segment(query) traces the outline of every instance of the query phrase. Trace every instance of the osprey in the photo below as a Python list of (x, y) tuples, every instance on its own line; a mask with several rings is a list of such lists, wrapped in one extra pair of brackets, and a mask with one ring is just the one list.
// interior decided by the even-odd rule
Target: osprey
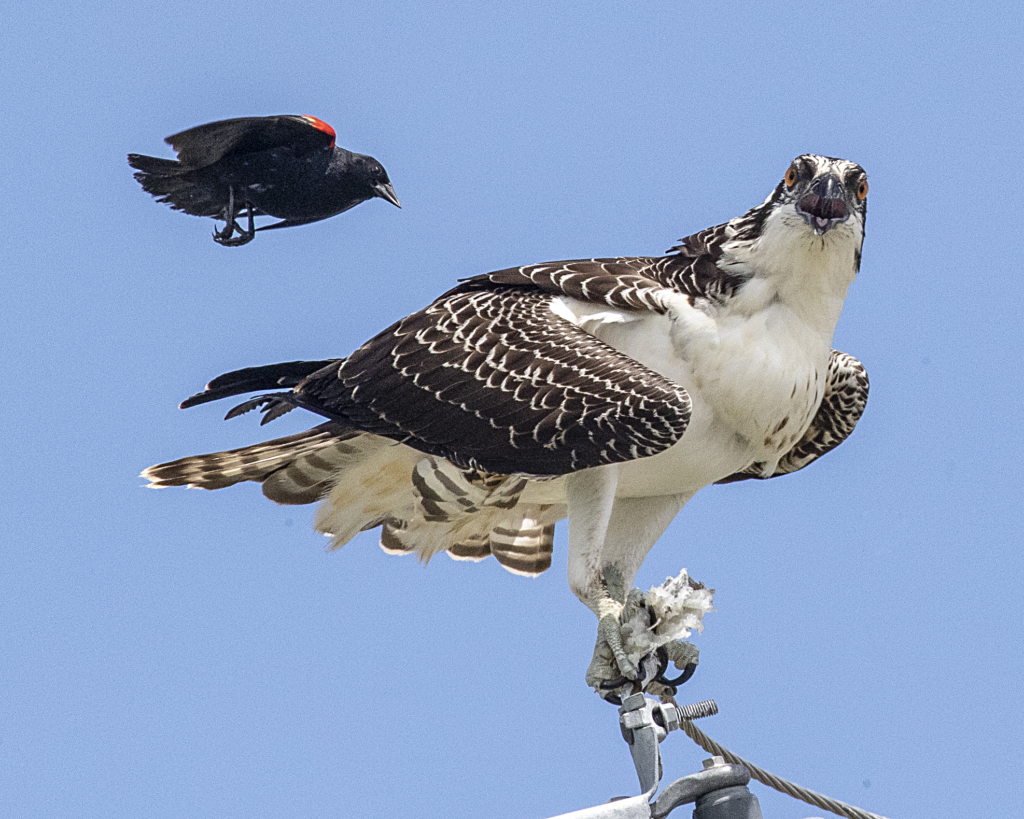
[(515, 267), (471, 278), (368, 341), (347, 358), (291, 362), (236, 371), (217, 377), (182, 408), (249, 392), (279, 390), (254, 397), (227, 413), (229, 418), (260, 407), (265, 423), (298, 406), (329, 420), (306, 432), (231, 451), (185, 458), (143, 471), (151, 486), (222, 488), (244, 480), (260, 482), (265, 496), (283, 505), (320, 502), (314, 524), (337, 549), (361, 531), (379, 528), (384, 551), (417, 554), (424, 560), (443, 550), (456, 559), (481, 560), (491, 555), (512, 572), (533, 575), (550, 567), (554, 524), (568, 516), (570, 588), (598, 617), (598, 639), (586, 681), (599, 689), (614, 681), (652, 682), (624, 650), (623, 606), (641, 563), (669, 523), (695, 493), (708, 484), (770, 478), (799, 470), (847, 439), (863, 412), (869, 387), (861, 362), (830, 347), (848, 288), (860, 267), (868, 187), (864, 169), (851, 161), (807, 154), (795, 159), (767, 200), (741, 216), (688, 237), (664, 256), (578, 260)]

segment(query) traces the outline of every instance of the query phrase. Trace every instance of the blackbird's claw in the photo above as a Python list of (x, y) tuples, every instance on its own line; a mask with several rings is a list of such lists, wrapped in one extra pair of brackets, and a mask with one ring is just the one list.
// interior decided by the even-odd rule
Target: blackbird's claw
[[(239, 246), (247, 244), (255, 238), (255, 230), (244, 231), (235, 220), (230, 225), (226, 226), (223, 231), (215, 230), (213, 234), (214, 241), (224, 246)], [(235, 238), (231, 238), (236, 231), (239, 235)], [(252, 221), (251, 215), (249, 220)]]

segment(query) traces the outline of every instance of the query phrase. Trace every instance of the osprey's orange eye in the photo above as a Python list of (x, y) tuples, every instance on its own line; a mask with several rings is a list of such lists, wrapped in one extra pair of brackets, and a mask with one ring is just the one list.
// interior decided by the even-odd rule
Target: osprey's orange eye
[(787, 187), (792, 188), (797, 180), (797, 175), (796, 171), (794, 167), (790, 167), (787, 171), (785, 177), (785, 182)]
[(858, 200), (864, 200), (868, 193), (869, 188), (868, 184), (866, 180), (861, 180), (857, 188), (856, 193)]

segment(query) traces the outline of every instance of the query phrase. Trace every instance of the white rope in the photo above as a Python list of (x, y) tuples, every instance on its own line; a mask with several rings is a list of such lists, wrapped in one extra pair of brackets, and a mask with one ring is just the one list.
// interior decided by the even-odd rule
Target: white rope
[(814, 806), (849, 819), (886, 819), (881, 816), (827, 797), (778, 777), (756, 766), (726, 749), (710, 738), (688, 719), (683, 719), (680, 726), (684, 732), (702, 748), (711, 753), (722, 757), (730, 763), (742, 765), (748, 769), (754, 779), (776, 790)]

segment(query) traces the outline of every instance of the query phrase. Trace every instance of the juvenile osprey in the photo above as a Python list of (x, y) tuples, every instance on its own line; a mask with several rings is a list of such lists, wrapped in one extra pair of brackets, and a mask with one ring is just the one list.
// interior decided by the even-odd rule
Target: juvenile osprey
[(590, 259), (511, 268), (471, 278), (376, 336), (346, 358), (255, 367), (221, 375), (182, 408), (249, 392), (287, 388), (253, 398), (227, 413), (229, 418), (259, 406), (266, 422), (298, 406), (330, 420), (306, 432), (227, 452), (190, 457), (145, 470), (152, 486), (186, 485), (214, 489), (247, 480), (260, 482), (268, 498), (288, 505), (321, 501), (314, 524), (339, 548), (359, 532), (380, 527), (380, 545), (388, 552), (417, 552), (424, 560), (443, 550), (456, 558), (478, 560), (490, 555), (516, 573), (537, 574), (550, 567), (554, 523), (569, 516), (569, 587), (598, 617), (598, 641), (587, 679), (595, 688), (619, 675), (635, 680), (640, 672), (623, 651), (619, 614), (643, 559), (669, 523), (696, 491), (709, 484), (776, 476), (799, 470), (846, 439), (862, 414), (869, 389), (861, 362), (830, 347), (847, 291), (860, 266), (868, 186), (863, 168), (846, 160), (805, 154), (795, 159), (770, 197), (744, 215), (686, 238), (664, 257)]

